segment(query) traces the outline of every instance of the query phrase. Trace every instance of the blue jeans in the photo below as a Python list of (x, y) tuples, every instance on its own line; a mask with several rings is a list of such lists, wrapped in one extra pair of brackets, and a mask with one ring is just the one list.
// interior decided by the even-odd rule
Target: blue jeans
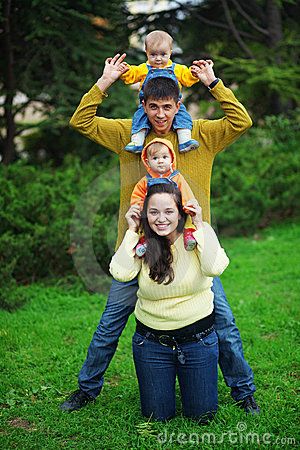
[(219, 364), (226, 383), (231, 389), (231, 394), (234, 400), (238, 401), (254, 393), (256, 389), (254, 383), (254, 376), (252, 370), (244, 357), (241, 338), (232, 312), (227, 300), (221, 281), (219, 277), (214, 277), (212, 289), (214, 295), (215, 317), (215, 327), (219, 341)]
[[(135, 304), (137, 299), (136, 294), (138, 287), (137, 279), (125, 283), (119, 282), (113, 279), (106, 307), (91, 341), (86, 359), (78, 376), (79, 387), (93, 397), (96, 398), (100, 392), (103, 384), (103, 376), (115, 352), (119, 338), (125, 326), (130, 315), (134, 310)], [(231, 394), (235, 400), (240, 400), (255, 392), (255, 388), (252, 371), (244, 358), (241, 339), (231, 310), (226, 298), (220, 279), (215, 277), (212, 289), (214, 293), (215, 315), (215, 327), (219, 341), (219, 364), (226, 383), (231, 389)]]
[(142, 415), (158, 420), (166, 420), (174, 417), (176, 408), (175, 393), (175, 383), (177, 374), (180, 388), (183, 412), (185, 416), (205, 422), (212, 417), (217, 410), (218, 402), (217, 386), (218, 370), (218, 337), (214, 331), (207, 336), (195, 342), (181, 344), (177, 345), (185, 358), (184, 364), (178, 360), (178, 350), (147, 339), (136, 332), (132, 338), (133, 355), (139, 386)]

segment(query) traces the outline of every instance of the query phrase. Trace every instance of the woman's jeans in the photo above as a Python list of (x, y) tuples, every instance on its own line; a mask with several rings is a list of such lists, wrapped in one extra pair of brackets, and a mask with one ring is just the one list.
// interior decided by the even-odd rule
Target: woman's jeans
[[(94, 398), (100, 393), (103, 383), (103, 376), (116, 350), (119, 338), (128, 320), (130, 314), (134, 311), (138, 286), (137, 277), (133, 281), (123, 283), (113, 279), (106, 306), (89, 347), (87, 357), (78, 376), (79, 387)], [(244, 358), (241, 339), (231, 310), (226, 298), (220, 279), (215, 277), (213, 283), (215, 314), (215, 328), (219, 342), (219, 364), (226, 383), (231, 389), (232, 398), (237, 401), (242, 399), (255, 392), (255, 388), (252, 370)]]
[[(163, 345), (158, 342), (154, 342), (135, 332), (132, 341), (134, 362), (139, 385), (141, 406), (143, 415), (158, 420), (166, 420), (174, 417), (176, 408), (175, 386), (176, 376), (178, 377), (181, 395), (183, 414), (188, 417), (196, 419), (202, 422), (207, 422), (217, 410), (218, 400), (217, 388), (218, 368), (218, 340), (217, 335), (214, 330), (207, 336), (194, 342), (178, 344), (178, 348)], [(178, 358), (178, 350), (184, 356), (184, 360)]]

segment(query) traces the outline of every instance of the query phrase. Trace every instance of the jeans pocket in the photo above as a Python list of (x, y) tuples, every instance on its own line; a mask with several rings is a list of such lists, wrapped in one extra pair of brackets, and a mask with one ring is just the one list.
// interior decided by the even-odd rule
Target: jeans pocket
[(218, 339), (217, 335), (215, 331), (214, 331), (199, 341), (204, 347), (212, 347), (218, 344)]
[(132, 343), (135, 345), (142, 346), (144, 344), (145, 338), (145, 337), (136, 332), (135, 332), (132, 338)]

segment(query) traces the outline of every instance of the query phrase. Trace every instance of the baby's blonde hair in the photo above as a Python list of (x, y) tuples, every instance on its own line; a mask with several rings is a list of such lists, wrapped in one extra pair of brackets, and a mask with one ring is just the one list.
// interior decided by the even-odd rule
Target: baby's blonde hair
[(164, 148), (166, 148), (169, 152), (171, 155), (171, 152), (169, 148), (165, 144), (158, 142), (154, 142), (154, 143), (149, 145), (147, 149), (147, 158), (149, 158), (149, 156), (152, 156), (160, 150), (161, 150)]
[(166, 42), (169, 46), (171, 51), (172, 48), (173, 38), (166, 32), (159, 30), (154, 30), (147, 35), (145, 39), (145, 48), (146, 52), (150, 48), (154, 49), (155, 50), (161, 43)]

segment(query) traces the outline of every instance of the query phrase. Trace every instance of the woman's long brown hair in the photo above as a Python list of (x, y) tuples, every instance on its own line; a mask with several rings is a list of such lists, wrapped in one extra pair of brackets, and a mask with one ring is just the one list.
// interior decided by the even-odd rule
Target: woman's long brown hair
[(169, 183), (155, 184), (148, 188), (141, 216), (141, 221), (147, 244), (147, 249), (144, 258), (145, 263), (149, 266), (149, 274), (150, 278), (159, 284), (163, 283), (166, 285), (172, 282), (174, 278), (174, 272), (172, 267), (173, 257), (171, 250), (171, 244), (168, 238), (157, 235), (150, 227), (147, 218), (147, 211), (149, 200), (153, 194), (168, 193), (173, 197), (179, 212), (179, 221), (177, 229), (180, 233), (183, 231), (186, 215), (183, 210), (181, 192), (172, 182)]

